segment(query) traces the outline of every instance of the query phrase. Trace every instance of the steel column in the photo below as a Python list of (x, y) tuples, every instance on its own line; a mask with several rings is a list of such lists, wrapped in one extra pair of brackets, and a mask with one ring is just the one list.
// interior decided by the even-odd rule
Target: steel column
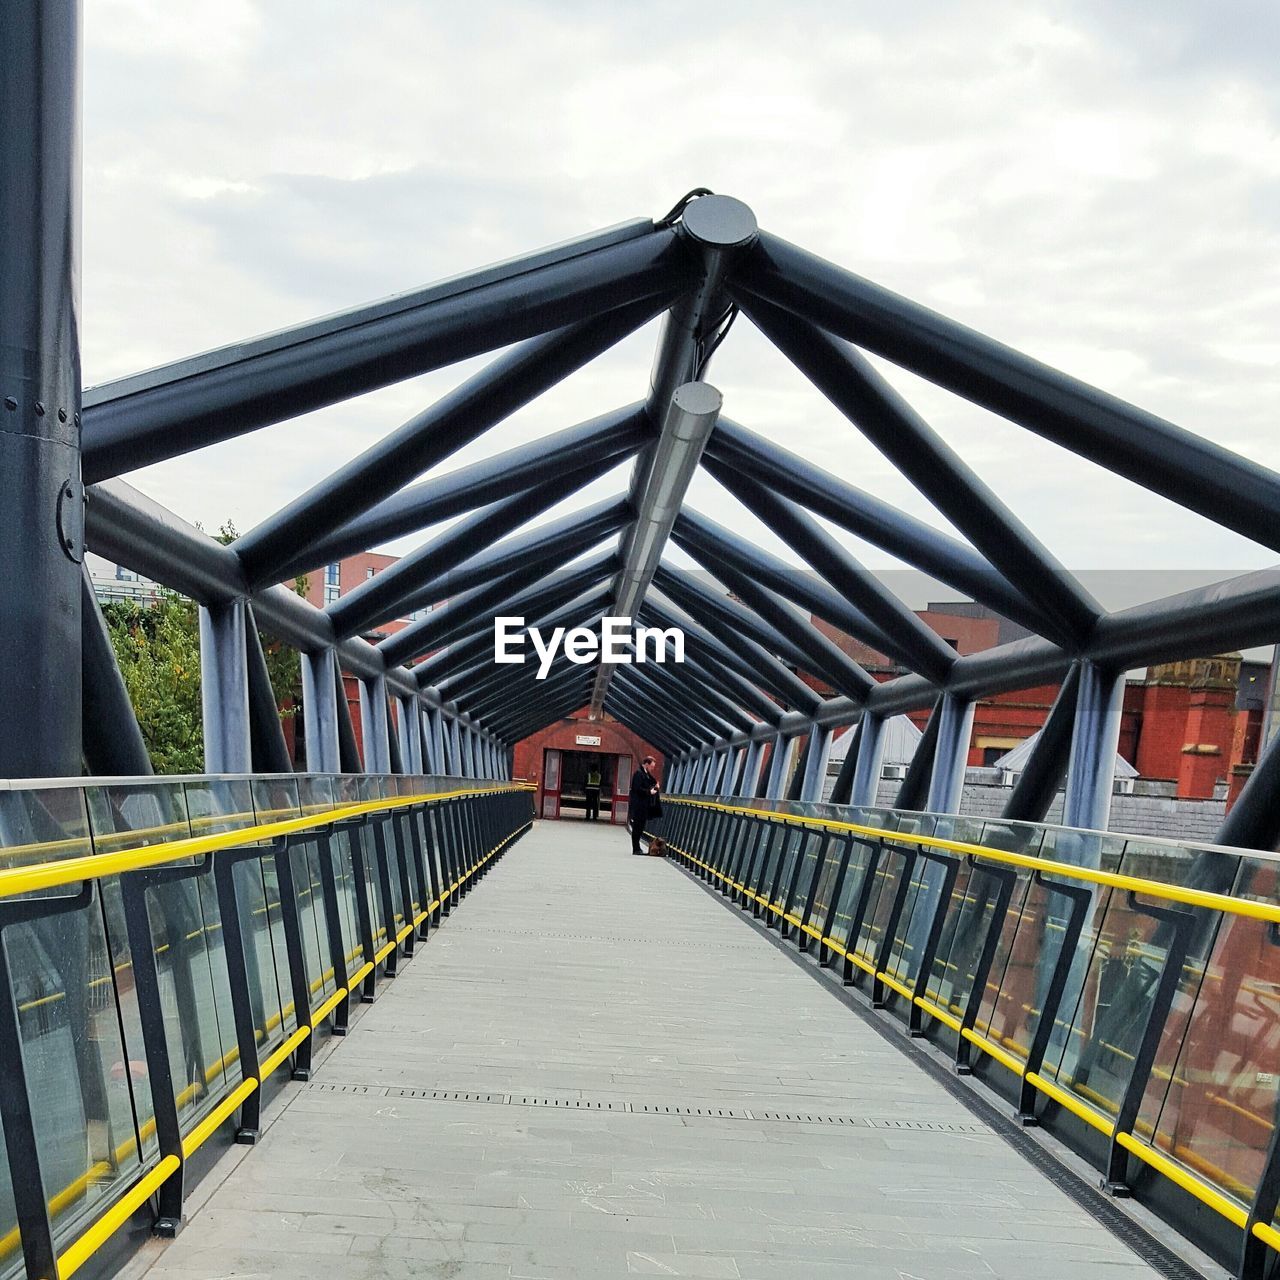
[(381, 676), (368, 679), (362, 678), (359, 682), (359, 690), (364, 768), (366, 773), (377, 774), (391, 773), (390, 731), (386, 681)]
[(80, 451), (81, 392), (79, 339), (81, 7), (77, 0), (2, 0), (0, 26), (4, 33), (4, 67), (0, 77), (0, 378), (0, 544), (4, 549), (4, 589), (0, 596), (0, 704), (4, 718), (0, 741), (0, 778), (78, 775), (81, 771), (81, 651), (84, 508)]
[(758, 783), (763, 745), (761, 741), (752, 738), (746, 745), (746, 754), (742, 774), (736, 793), (739, 798), (753, 797)]
[(849, 732), (845, 748), (845, 755), (829, 798), (829, 803), (836, 805), (850, 805), (862, 731), (861, 719)]
[(805, 773), (800, 796), (801, 800), (807, 802), (822, 802), (830, 750), (832, 730), (826, 726), (814, 725), (810, 732), (808, 748), (805, 765)]
[(227, 603), (199, 607), (199, 630), (205, 771), (213, 774), (253, 772), (251, 744), (246, 614), (248, 605), (241, 599)]
[(246, 605), (245, 636), (248, 678), (250, 741), (253, 772), (286, 773), (293, 769), (281, 722), (281, 713), (271, 681), (252, 605)]
[(868, 711), (863, 717), (856, 744), (851, 744), (850, 750), (856, 753), (849, 804), (861, 807), (873, 807), (877, 805), (878, 790), (881, 777), (886, 734), (886, 717)]
[(399, 707), (398, 728), (401, 747), (401, 756), (405, 766), (405, 772), (411, 774), (421, 774), (423, 770), (421, 737), (416, 699), (401, 695), (397, 695)]
[(343, 696), (338, 675), (336, 656), (330, 647), (301, 655), (304, 720), (304, 736), (307, 759), (307, 771), (317, 773), (341, 773), (338, 726), (338, 697)]
[(447, 730), (451, 771), (455, 776), (466, 776), (466, 769), (461, 748), (459, 723), (456, 716), (449, 718)]
[(796, 739), (786, 739), (780, 733), (775, 739), (765, 799), (776, 802), (782, 798), (787, 779), (787, 772), (795, 745)]
[(930, 813), (959, 814), (975, 709), (973, 702), (945, 692), (941, 697), (937, 741), (925, 807)]
[(1080, 663), (1079, 690), (1069, 760), (1063, 818), (1063, 825), (1098, 831), (1107, 830), (1112, 800), (1116, 756), (1123, 706), (1125, 672), (1116, 672), (1086, 661)]

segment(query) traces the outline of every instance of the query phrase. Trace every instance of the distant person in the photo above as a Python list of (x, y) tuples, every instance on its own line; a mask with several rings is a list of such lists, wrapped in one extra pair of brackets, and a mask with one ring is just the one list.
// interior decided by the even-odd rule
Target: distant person
[(651, 756), (645, 756), (641, 765), (635, 772), (631, 781), (629, 797), (629, 820), (632, 844), (632, 854), (642, 856), (644, 852), (639, 844), (649, 818), (660, 814), (659, 786), (653, 771), (657, 761)]
[(598, 762), (593, 762), (589, 768), (585, 782), (586, 816), (588, 820), (595, 821), (599, 820), (599, 812), (601, 781), (601, 770)]

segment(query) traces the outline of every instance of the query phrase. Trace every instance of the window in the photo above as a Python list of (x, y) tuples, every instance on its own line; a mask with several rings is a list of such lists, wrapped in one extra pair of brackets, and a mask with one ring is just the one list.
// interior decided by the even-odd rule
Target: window
[(376, 570), (372, 567), (368, 567), (366, 570), (366, 580), (372, 579), (375, 574)]
[(332, 603), (338, 599), (340, 595), (340, 586), (326, 584), (324, 591), (324, 601), (326, 605)]
[(325, 572), (325, 586), (338, 588), (340, 585), (340, 566), (337, 562), (326, 565)]

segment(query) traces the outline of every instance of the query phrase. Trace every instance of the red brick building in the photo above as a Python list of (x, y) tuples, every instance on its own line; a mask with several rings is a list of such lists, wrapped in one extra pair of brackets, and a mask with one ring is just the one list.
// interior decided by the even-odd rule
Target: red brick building
[(595, 762), (601, 773), (601, 821), (625, 822), (625, 801), (633, 771), (647, 754), (657, 759), (656, 774), (661, 782), (666, 764), (662, 753), (610, 715), (595, 721), (588, 719), (589, 708), (585, 707), (517, 744), (514, 753), (514, 777), (537, 783), (537, 815), (544, 817), (575, 816), (584, 806), (584, 784), (588, 768)]
[[(1129, 681), (1125, 693), (1118, 753), (1135, 766), (1142, 778), (1174, 782), (1179, 797), (1209, 799), (1219, 784), (1227, 783), (1233, 795), (1239, 790), (1257, 758), (1265, 702), (1266, 668), (1259, 663), (1242, 663), (1240, 655), (1230, 654), (1152, 667), (1143, 678)], [(970, 766), (988, 765), (1041, 728), (1059, 689), (1056, 683), (998, 694), (977, 702), (968, 760)], [(916, 615), (963, 656), (988, 649), (1027, 633), (973, 604), (931, 605)], [(894, 677), (902, 671), (891, 659), (816, 617), (813, 624), (880, 682)], [(803, 672), (800, 677), (826, 697), (834, 691), (822, 679)], [(911, 720), (922, 730), (929, 715), (925, 710), (910, 713)]]

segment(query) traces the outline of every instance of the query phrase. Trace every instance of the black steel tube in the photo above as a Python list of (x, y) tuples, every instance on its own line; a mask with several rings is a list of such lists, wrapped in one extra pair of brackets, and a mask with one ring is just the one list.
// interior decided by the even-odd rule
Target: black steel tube
[(835, 541), (805, 510), (718, 462), (708, 467), (720, 482), (813, 567), (830, 586), (857, 604), (883, 635), (889, 638), (896, 652), (906, 653), (910, 667), (933, 681), (941, 682), (955, 661), (954, 651)]
[(851, 485), (721, 415), (706, 448), (708, 456), (757, 477), (766, 477), (771, 490), (801, 505), (1015, 621), (1039, 632), (1045, 618), (990, 565), (967, 545), (898, 510), (890, 504)]
[(745, 302), (756, 296), (801, 314), (834, 333), (964, 397), (1089, 460), (1249, 538), (1280, 550), (1280, 476), (1233, 453), (763, 232), (757, 244), (742, 254), (728, 285)]
[(283, 580), (505, 498), (518, 488), (531, 488), (570, 469), (595, 464), (618, 465), (644, 445), (653, 435), (641, 405), (633, 405), (404, 489), (312, 545), (290, 563), (280, 575)]
[(280, 709), (277, 704), (252, 607), (248, 606), (246, 620), (246, 638), (251, 756), (255, 772), (270, 773), (287, 773), (293, 770), (282, 727)]
[[(409, 481), (429, 470), (626, 336), (655, 315), (661, 304), (650, 298), (600, 316), (589, 316), (559, 330), (537, 337), (498, 357), (495, 361), (240, 538), (234, 548), (254, 585), (270, 584), (315, 541), (328, 536), (391, 497)], [(512, 487), (519, 483), (519, 473), (510, 472)]]
[(353, 636), (367, 626), (390, 618), (419, 598), (424, 587), (466, 561), (477, 545), (486, 546), (548, 509), (597, 477), (595, 466), (574, 471), (485, 508), (457, 524), (431, 542), (409, 554), (334, 602), (326, 610), (339, 637)]
[(705, 539), (682, 514), (673, 533), (673, 539), (727, 586), (737, 598), (784, 638), (798, 655), (802, 668), (829, 681), (838, 691), (855, 700), (864, 699), (876, 683), (871, 676), (789, 604), (779, 600), (734, 565), (723, 552), (722, 546)]
[(152, 774), (153, 768), (145, 742), (119, 668), (109, 634), (87, 570), (82, 570), (81, 654), (83, 667), (82, 693), (83, 749), (88, 774), (101, 776), (139, 776)]
[(1051, 638), (1078, 646), (1085, 641), (1102, 610), (1042, 544), (876, 370), (865, 356), (800, 318), (763, 302), (753, 302), (747, 310), (753, 321), (906, 478), (1042, 613), (1052, 626)]
[(514, 267), (504, 278), (402, 298), (392, 311), (380, 305), (347, 314), (345, 322), (307, 325), (241, 351), (211, 352), (141, 376), (93, 389), (85, 398), (85, 478), (97, 481), (236, 436), (571, 323), (583, 316), (652, 297), (667, 302), (693, 280), (694, 260), (669, 229), (528, 269)]
[(78, 0), (2, 0), (0, 12), (4, 49), (0, 88), (0, 394), (0, 544), (4, 549), (4, 590), (0, 594), (0, 704), (4, 718), (0, 741), (0, 778), (79, 775), (81, 768), (81, 563), (84, 553), (79, 332), (81, 7)]
[(1003, 809), (1002, 818), (1012, 821), (1042, 823), (1066, 774), (1074, 728), (1079, 686), (1079, 667), (1073, 664), (1062, 684), (1024, 768)]
[(789, 706), (799, 708), (806, 715), (816, 711), (820, 700), (811, 688), (773, 655), (780, 646), (794, 661), (803, 661), (803, 655), (793, 652), (792, 646), (749, 610), (686, 573), (679, 573), (660, 563), (655, 575), (655, 586), (692, 618), (704, 620), (734, 636), (734, 651), (717, 654), (723, 663), (738, 659), (740, 674), (770, 689)]

